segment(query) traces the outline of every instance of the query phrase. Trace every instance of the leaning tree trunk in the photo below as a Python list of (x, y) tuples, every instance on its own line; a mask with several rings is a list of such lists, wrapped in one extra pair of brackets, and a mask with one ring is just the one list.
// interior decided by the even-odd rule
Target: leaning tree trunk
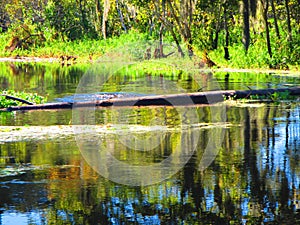
[(177, 50), (179, 54), (183, 59), (185, 55), (180, 45), (180, 43), (177, 37), (175, 32), (174, 31), (172, 26), (170, 29), (169, 27), (169, 31), (170, 31), (173, 38), (176, 44), (177, 48)]
[(191, 32), (191, 28), (193, 19), (193, 12), (194, 2), (191, 0), (185, 0), (181, 1), (179, 7), (174, 1), (168, 0), (165, 2), (167, 3), (170, 10), (171, 16), (173, 19), (174, 17), (174, 23), (176, 24), (175, 29), (177, 25), (178, 33), (181, 35), (187, 46), (187, 49), (190, 57), (194, 55), (192, 43), (193, 43)]
[(116, 0), (116, 6), (119, 16), (122, 26), (125, 32), (127, 32), (127, 27), (126, 27), (123, 15), (121, 9), (120, 9), (118, 0)]
[[(177, 49), (178, 52), (181, 57), (184, 57), (185, 55), (180, 45), (180, 42), (178, 37), (177, 36), (178, 33), (175, 24), (169, 21), (169, 16), (167, 16), (166, 11), (166, 5), (170, 6), (171, 3), (167, 2), (167, 0), (162, 0), (161, 2), (159, 1), (154, 1), (155, 6), (155, 10), (154, 13), (159, 19), (162, 24), (160, 28), (160, 38), (162, 41), (162, 28), (164, 28), (170, 32), (173, 38), (175, 43), (176, 43)], [(162, 9), (162, 13), (161, 15), (161, 11)], [(178, 17), (174, 18), (177, 19), (177, 18)], [(174, 30), (175, 28), (175, 32)]]
[(278, 24), (277, 19), (277, 15), (276, 13), (274, 0), (271, 0), (271, 6), (273, 15), (274, 21), (275, 30), (277, 38), (279, 39), (281, 38), (280, 35)]

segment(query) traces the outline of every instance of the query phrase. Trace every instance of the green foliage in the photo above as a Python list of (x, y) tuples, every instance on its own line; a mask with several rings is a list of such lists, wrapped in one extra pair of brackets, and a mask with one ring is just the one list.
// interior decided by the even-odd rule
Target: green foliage
[[(274, 43), (272, 59), (268, 54), (268, 52), (265, 46), (264, 40), (262, 39), (250, 45), (247, 53), (246, 54), (242, 45), (236, 44), (232, 46), (229, 46), (230, 60), (228, 61), (224, 59), (224, 49), (220, 48), (211, 52), (210, 55), (213, 61), (215, 61), (218, 65), (222, 67), (239, 68), (265, 68), (286, 70), (290, 69), (290, 65), (298, 65), (298, 55), (297, 51), (290, 53), (287, 48), (285, 41), (277, 41)], [(276, 50), (275, 44), (282, 46), (280, 49)]]
[[(247, 55), (245, 52), (243, 46), (237, 46), (231, 47), (229, 48), (231, 60), (228, 62), (230, 67), (241, 68), (267, 68), (269, 64), (265, 64), (268, 56), (266, 51), (261, 51), (262, 49), (259, 45), (252, 45), (248, 50)], [(223, 61), (226, 66), (226, 62), (225, 59), (221, 61)], [(223, 56), (224, 54), (220, 55)]]
[(289, 91), (284, 91), (286, 92), (276, 92), (270, 95), (271, 100), (273, 101), (288, 100), (295, 99), (295, 97), (291, 96)]
[[(24, 0), (4, 0), (0, 5), (0, 28), (2, 32), (0, 40), (0, 56), (11, 56), (22, 55), (55, 57), (65, 54), (74, 54), (85, 57), (102, 55), (112, 50), (119, 49), (122, 44), (130, 42), (138, 47), (136, 52), (130, 52), (136, 59), (141, 59), (140, 47), (147, 48), (142, 42), (146, 39), (160, 39), (164, 43), (172, 41), (178, 52), (180, 46), (185, 46), (185, 51), (201, 52), (206, 49), (218, 65), (228, 67), (248, 68), (259, 67), (278, 69), (290, 69), (291, 65), (297, 68), (299, 64), (300, 52), (299, 22), (300, 14), (298, 1), (291, 1), (286, 6), (283, 1), (274, 1), (275, 13), (270, 6), (267, 12), (267, 22), (265, 19), (261, 5), (251, 1), (250, 12), (250, 45), (246, 54), (243, 43), (243, 14), (241, 8), (242, 1), (177, 1), (127, 1), (81, 0), (77, 1), (63, 0), (34, 1)], [(266, 40), (266, 21), (269, 25), (270, 31), (270, 48), (268, 52)], [(224, 60), (224, 46), (228, 41), (230, 61)], [(16, 48), (11, 48), (16, 37), (22, 40)], [(291, 31), (287, 26), (286, 13), (289, 8), (289, 15)], [(275, 29), (276, 24), (279, 28), (277, 33)], [(135, 37), (133, 33), (139, 34)]]
[(92, 26), (89, 22), (87, 18), (87, 14), (86, 10), (91, 6), (91, 1), (85, 1), (85, 3), (81, 1), (79, 5), (71, 1), (66, 0), (60, 1), (62, 0), (49, 0), (45, 8), (45, 20), (47, 25), (55, 31), (52, 37), (54, 39), (60, 38), (64, 41), (65, 40), (73, 40), (80, 39), (83, 37), (96, 37), (95, 31)]
[(79, 40), (69, 41), (64, 42), (56, 40), (52, 40), (50, 32), (44, 32), (45, 41), (42, 46), (26, 49), (16, 49), (11, 53), (6, 50), (5, 47), (11, 38), (13, 34), (9, 33), (0, 34), (0, 55), (5, 56), (14, 56), (18, 55), (23, 56), (51, 57), (59, 57), (62, 55), (76, 55), (81, 57), (81, 59), (86, 61), (90, 56), (95, 60), (100, 57), (107, 53), (117, 54), (125, 56), (129, 54), (133, 56), (137, 59), (143, 57), (146, 46), (147, 48), (148, 39), (147, 35), (132, 31), (129, 32), (118, 37), (113, 38), (109, 38), (105, 40), (99, 40), (87, 38)]
[(44, 97), (39, 95), (36, 93), (17, 92), (16, 92), (12, 90), (6, 90), (8, 91), (4, 91), (0, 92), (0, 108), (6, 108), (12, 106), (19, 106), (24, 104), (21, 102), (9, 99), (8, 99), (4, 96), (7, 95), (22, 99), (33, 103), (36, 104), (41, 104), (46, 102), (47, 98)]
[(274, 92), (273, 94), (265, 95), (251, 95), (250, 98), (252, 100), (271, 100), (273, 102), (277, 102), (289, 100), (294, 100), (295, 98), (295, 96), (292, 96), (289, 91), (284, 91), (286, 92)]
[(159, 60), (153, 60), (149, 61), (145, 61), (130, 65), (127, 67), (122, 68), (122, 70), (118, 71), (118, 74), (123, 74), (121, 75), (128, 74), (135, 74), (139, 75), (144, 76), (144, 74), (153, 75), (162, 75), (165, 77), (176, 77), (179, 75), (183, 75), (187, 76), (187, 71), (184, 71), (174, 65), (166, 60), (165, 61)]

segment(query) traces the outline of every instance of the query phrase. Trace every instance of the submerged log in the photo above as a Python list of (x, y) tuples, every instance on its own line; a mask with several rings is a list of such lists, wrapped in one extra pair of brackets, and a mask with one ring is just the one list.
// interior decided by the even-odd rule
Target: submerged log
[(300, 95), (300, 87), (296, 87), (275, 89), (249, 90), (228, 90), (210, 91), (204, 92), (186, 93), (178, 94), (160, 95), (139, 97), (125, 98), (119, 98), (97, 101), (89, 101), (72, 103), (70, 102), (54, 103), (50, 103), (34, 105), (21, 106), (9, 107), (4, 109), (0, 109), (0, 111), (11, 111), (34, 110), (46, 110), (65, 109), (69, 109), (81, 107), (126, 107), (139, 106), (137, 107), (146, 106), (185, 106), (197, 104), (212, 104), (223, 101), (225, 99), (231, 98), (232, 99), (240, 99), (247, 98), (252, 95), (263, 96), (267, 96), (276, 93), (288, 92), (290, 95), (295, 96)]

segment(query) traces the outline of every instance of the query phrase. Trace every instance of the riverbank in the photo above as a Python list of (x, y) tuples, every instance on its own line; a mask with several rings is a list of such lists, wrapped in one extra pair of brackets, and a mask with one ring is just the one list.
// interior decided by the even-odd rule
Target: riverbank
[[(76, 63), (85, 63), (96, 62), (99, 58), (112, 61), (118, 60), (139, 62), (146, 59), (167, 61), (172, 64), (191, 61), (190, 57), (187, 57), (188, 53), (184, 51), (186, 58), (181, 58), (175, 43), (165, 40), (163, 47), (163, 54), (169, 57), (159, 59), (155, 54), (159, 46), (158, 40), (150, 39), (144, 34), (131, 32), (127, 34), (123, 34), (118, 37), (98, 40), (92, 40), (88, 39), (64, 42), (55, 40), (51, 42), (47, 41), (39, 47), (31, 47), (28, 49), (21, 49), (17, 48), (12, 51), (7, 50), (6, 47), (8, 44), (9, 38), (4, 35), (0, 36), (0, 46), (0, 62), (6, 61), (15, 62), (62, 62), (61, 57), (71, 57), (76, 58)], [(224, 68), (228, 68), (234, 70), (251, 70), (278, 71), (299, 71), (298, 65), (289, 64), (285, 56), (276, 56), (279, 58), (270, 60), (267, 54), (262, 51), (262, 43), (257, 43), (251, 46), (246, 55), (242, 46), (229, 46), (230, 60), (224, 60), (224, 53), (222, 49), (212, 50), (208, 51), (208, 56), (217, 66), (214, 70), (218, 67), (222, 70)], [(203, 51), (195, 48), (194, 53), (195, 55), (192, 60), (196, 64), (202, 60), (203, 56)], [(182, 44), (182, 49), (185, 49), (184, 44)]]
[[(280, 75), (299, 76), (300, 71), (295, 67), (291, 69), (287, 70), (278, 69), (258, 68), (240, 68), (222, 67), (218, 67), (210, 68), (206, 66), (202, 66), (201, 68), (197, 67), (190, 67), (189, 71), (192, 72), (199, 71), (210, 72), (208, 71), (216, 72), (239, 73), (266, 73)], [(58, 57), (51, 57), (43, 56), (45, 57), (25, 56), (13, 56), (9, 57), (0, 57), (0, 62), (24, 63), (50, 63), (61, 64), (62, 60)], [(172, 61), (174, 62), (174, 66), (176, 67), (180, 64), (184, 64), (185, 59), (174, 61), (175, 60), (161, 59), (141, 61), (136, 66), (139, 71), (138, 68), (143, 69), (148, 73), (152, 70), (157, 72), (159, 65), (164, 64), (168, 66), (172, 66)], [(78, 56), (76, 64), (90, 64), (92, 65), (98, 62), (102, 62), (101, 57), (92, 59), (86, 58), (88, 57)], [(186, 63), (187, 67), (192, 66), (193, 62), (189, 59), (190, 63)], [(73, 65), (72, 63), (67, 66)], [(155, 66), (154, 64), (159, 64)], [(181, 61), (181, 63), (178, 62)]]
[(12, 57), (0, 57), (0, 62), (19, 62), (23, 63), (30, 62), (55, 62), (55, 63), (59, 62), (59, 58), (51, 57), (37, 57), (19, 56), (14, 56)]

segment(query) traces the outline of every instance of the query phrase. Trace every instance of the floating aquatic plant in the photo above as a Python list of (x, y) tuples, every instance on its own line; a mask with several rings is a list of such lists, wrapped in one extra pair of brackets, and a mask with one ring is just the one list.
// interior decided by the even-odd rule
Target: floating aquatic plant
[(24, 105), (24, 103), (20, 101), (15, 100), (7, 97), (8, 96), (15, 97), (13, 98), (18, 98), (24, 100), (33, 104), (41, 104), (46, 102), (47, 98), (39, 95), (37, 93), (33, 93), (19, 92), (12, 90), (6, 90), (4, 91), (0, 91), (0, 108), (6, 108), (12, 106), (17, 106)]

